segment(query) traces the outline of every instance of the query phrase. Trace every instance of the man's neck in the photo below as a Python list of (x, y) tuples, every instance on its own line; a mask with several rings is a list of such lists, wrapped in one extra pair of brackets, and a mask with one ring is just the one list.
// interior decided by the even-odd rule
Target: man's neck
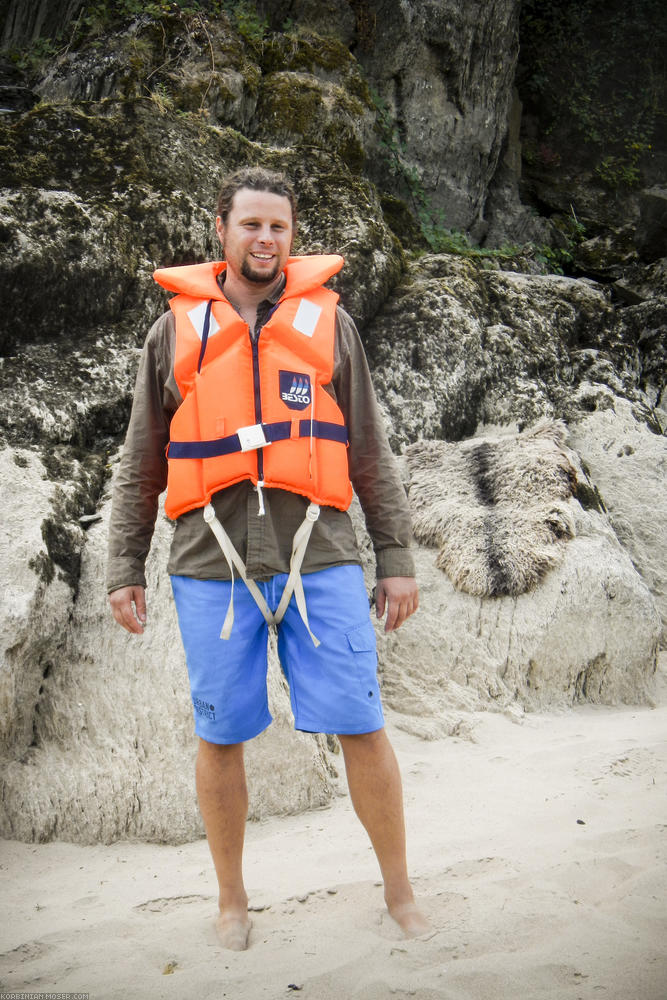
[(243, 315), (247, 313), (256, 313), (260, 303), (272, 297), (282, 281), (282, 273), (277, 275), (275, 279), (267, 284), (250, 282), (243, 278), (235, 275), (228, 270), (225, 275), (224, 288), (225, 295)]
[(224, 282), (221, 283), (225, 296), (249, 326), (250, 330), (254, 335), (257, 322), (258, 309), (261, 303), (278, 297), (280, 287), (284, 282), (284, 275), (281, 271), (274, 281), (265, 284), (251, 283), (227, 270), (224, 274)]

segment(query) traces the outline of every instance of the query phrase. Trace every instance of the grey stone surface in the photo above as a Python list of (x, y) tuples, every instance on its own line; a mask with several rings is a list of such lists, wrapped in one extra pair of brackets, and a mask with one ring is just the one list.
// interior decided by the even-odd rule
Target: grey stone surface
[(474, 231), (482, 222), (488, 187), (497, 167), (508, 128), (515, 66), (518, 53), (518, 4), (513, 0), (467, 5), (447, 0), (421, 0), (415, 3), (391, 3), (386, 0), (373, 0), (365, 6), (366, 45), (362, 38), (355, 53), (397, 127), (401, 159), (415, 172), (436, 216), (441, 211), (448, 227)]
[(662, 644), (667, 643), (667, 505), (665, 501), (667, 478), (667, 438), (652, 432), (634, 417), (630, 405), (624, 399), (614, 399), (610, 408), (590, 414), (571, 427), (571, 443), (577, 449), (602, 497), (615, 532), (653, 595), (663, 623)]
[(518, 717), (524, 711), (564, 708), (585, 701), (604, 704), (651, 702), (660, 622), (652, 595), (618, 541), (605, 516), (595, 511), (584, 511), (576, 501), (571, 501), (577, 536), (565, 546), (563, 562), (548, 573), (536, 588), (518, 597), (479, 598), (457, 589), (435, 563), (436, 551), (419, 546), (416, 554), (420, 593), (420, 611), (398, 632), (387, 636), (378, 631), (383, 696), (387, 705), (398, 713), (398, 725), (429, 740), (449, 734), (465, 734), (471, 723), (470, 712), (482, 710), (503, 711)]
[[(4, 651), (0, 695), (5, 723), (2, 735), (2, 836), (23, 840), (61, 839), (83, 843), (108, 842), (127, 836), (176, 844), (203, 835), (194, 789), (194, 761), (196, 742), (186, 669), (165, 562), (172, 526), (160, 515), (148, 569), (149, 624), (143, 637), (130, 636), (112, 621), (103, 585), (109, 503), (100, 508), (101, 519), (89, 527), (76, 600), (67, 584), (55, 578), (46, 588), (25, 562), (44, 553), (39, 534), (40, 518), (46, 513), (51, 485), (39, 492), (40, 466), (31, 456), (20, 489), (37, 497), (27, 512), (3, 486), (3, 503), (14, 499), (14, 509), (22, 511), (3, 565), (16, 582), (12, 600), (5, 604), (1, 634)], [(268, 691), (275, 722), (246, 750), (251, 819), (325, 805), (334, 793), (329, 757), (323, 739), (294, 732), (286, 687), (273, 650)], [(5, 466), (13, 459), (8, 449), (0, 454)]]
[(57, 487), (46, 475), (44, 467), (33, 451), (6, 449), (0, 451), (0, 477), (4, 516), (3, 530), (0, 534), (0, 562), (3, 584), (3, 599), (0, 611), (0, 739), (5, 752), (10, 748), (13, 755), (22, 756), (33, 743), (35, 708), (40, 699), (44, 674), (50, 671), (58, 646), (62, 644), (67, 627), (72, 595), (69, 586), (56, 573), (42, 535), (42, 525), (49, 514)]
[[(445, 254), (425, 256), (409, 266), (406, 276), (366, 331), (366, 342), (394, 447), (400, 448), (420, 437), (439, 437), (454, 441), (473, 434), (478, 424), (531, 424), (543, 416), (573, 420), (599, 405), (604, 406), (607, 394), (626, 396), (641, 419), (649, 422), (666, 383), (660, 334), (664, 324), (662, 298), (616, 313), (608, 289), (596, 282), (557, 275), (540, 275), (486, 268), (472, 261)], [(633, 319), (632, 310), (652, 318), (652, 327)]]

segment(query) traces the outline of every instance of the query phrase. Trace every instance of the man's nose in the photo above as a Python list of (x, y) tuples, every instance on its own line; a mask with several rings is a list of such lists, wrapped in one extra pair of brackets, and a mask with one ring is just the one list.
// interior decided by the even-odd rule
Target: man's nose
[(266, 226), (261, 228), (258, 237), (259, 241), (265, 244), (273, 242), (273, 234), (270, 226)]

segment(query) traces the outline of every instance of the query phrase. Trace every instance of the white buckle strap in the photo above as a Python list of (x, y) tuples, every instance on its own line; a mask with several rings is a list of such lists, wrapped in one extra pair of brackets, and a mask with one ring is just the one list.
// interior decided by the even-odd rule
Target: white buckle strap
[(234, 566), (236, 568), (269, 625), (280, 624), (286, 612), (293, 594), (302, 620), (315, 647), (319, 646), (320, 642), (311, 631), (308, 619), (305, 596), (300, 570), (313, 527), (319, 517), (320, 507), (312, 502), (307, 509), (305, 518), (294, 535), (290, 560), (290, 571), (276, 612), (272, 613), (261, 591), (254, 580), (248, 578), (245, 565), (222, 525), (217, 518), (213, 506), (208, 503), (203, 512), (204, 519), (213, 532), (227, 562), (231, 575), (231, 587), (230, 600), (220, 635), (221, 639), (229, 639), (234, 621), (233, 601), (234, 591)]
[(262, 423), (254, 424), (238, 428), (236, 432), (239, 438), (240, 445), (243, 452), (255, 449), (269, 445), (271, 442), (266, 439)]

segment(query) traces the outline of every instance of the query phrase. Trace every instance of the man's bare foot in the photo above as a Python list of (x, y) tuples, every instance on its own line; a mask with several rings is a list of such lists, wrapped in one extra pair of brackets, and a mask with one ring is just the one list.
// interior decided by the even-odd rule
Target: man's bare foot
[(406, 938), (414, 938), (434, 931), (432, 926), (420, 910), (415, 902), (412, 901), (394, 905), (388, 908), (390, 915), (400, 927), (403, 933)]
[(231, 950), (238, 951), (247, 950), (249, 934), (252, 924), (246, 913), (233, 911), (219, 914), (215, 922), (217, 934), (222, 947)]

